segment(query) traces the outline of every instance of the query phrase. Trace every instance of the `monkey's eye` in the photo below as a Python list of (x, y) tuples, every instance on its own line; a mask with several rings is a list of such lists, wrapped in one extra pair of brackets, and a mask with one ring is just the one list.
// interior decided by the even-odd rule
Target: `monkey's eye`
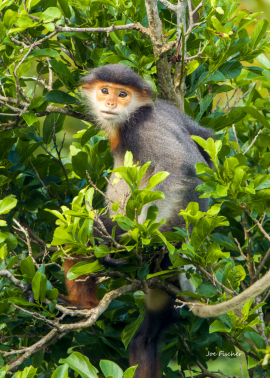
[(127, 97), (127, 93), (123, 91), (119, 93), (119, 97), (123, 98), (126, 97)]
[(102, 88), (101, 91), (103, 94), (109, 94), (109, 92), (107, 88)]

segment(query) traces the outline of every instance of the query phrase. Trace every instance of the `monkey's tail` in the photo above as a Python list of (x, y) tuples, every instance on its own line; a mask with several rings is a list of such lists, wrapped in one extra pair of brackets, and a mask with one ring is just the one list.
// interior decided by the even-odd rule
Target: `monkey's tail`
[(172, 324), (181, 319), (178, 311), (174, 309), (173, 304), (173, 298), (168, 306), (157, 313), (157, 311), (147, 311), (143, 322), (131, 341), (130, 348), (130, 366), (138, 365), (135, 373), (134, 378), (160, 378), (160, 367), (159, 362), (158, 347), (164, 336), (166, 331)]
[[(70, 268), (80, 261), (86, 261), (84, 260), (69, 260), (65, 259), (64, 268), (66, 287), (68, 292), (68, 296), (66, 299), (68, 305), (75, 306), (81, 308), (93, 308), (97, 306), (99, 302), (97, 295), (97, 287), (95, 279), (87, 277), (89, 275), (83, 275), (79, 277), (80, 281), (76, 281), (76, 279), (70, 281), (67, 277), (67, 274)], [(79, 257), (76, 255), (72, 255), (72, 257)]]

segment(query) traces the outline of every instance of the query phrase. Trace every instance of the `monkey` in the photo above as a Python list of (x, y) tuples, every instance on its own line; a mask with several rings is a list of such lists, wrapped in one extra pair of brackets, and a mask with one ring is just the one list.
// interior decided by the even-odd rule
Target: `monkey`
[[(154, 92), (150, 84), (134, 72), (130, 67), (119, 64), (109, 64), (104, 66), (93, 69), (90, 74), (84, 77), (81, 88), (84, 100), (90, 114), (94, 119), (96, 124), (108, 134), (112, 153), (114, 160), (114, 169), (124, 165), (124, 156), (127, 151), (131, 151), (135, 161), (142, 165), (151, 160), (150, 166), (140, 185), (140, 189), (144, 189), (152, 175), (164, 170), (170, 173), (167, 179), (158, 184), (154, 189), (164, 192), (166, 201), (160, 200), (156, 201), (159, 211), (157, 222), (163, 219), (167, 221), (160, 228), (161, 233), (170, 230), (174, 227), (184, 227), (184, 221), (179, 215), (179, 211), (186, 208), (189, 202), (198, 202), (202, 212), (208, 211), (208, 200), (200, 197), (195, 190), (201, 181), (196, 177), (195, 164), (200, 163), (211, 164), (210, 159), (203, 149), (191, 139), (191, 135), (196, 135), (206, 139), (212, 136), (211, 130), (201, 127), (189, 117), (181, 112), (175, 105), (165, 100), (158, 98), (154, 101)], [(161, 289), (150, 289), (145, 299), (146, 317), (130, 343), (130, 364), (138, 365), (134, 378), (160, 378), (160, 371), (158, 361), (158, 345), (169, 325), (179, 320), (179, 314), (174, 307), (174, 298)], [(89, 280), (84, 284), (66, 280), (68, 289), (71, 299), (75, 305), (93, 308), (98, 302), (94, 281)], [(217, 305), (192, 308), (192, 312), (201, 317), (207, 317), (221, 315), (244, 304), (247, 299), (247, 295), (255, 296), (261, 289), (256, 282), (248, 293), (244, 292), (230, 300), (233, 306), (229, 309), (226, 301)], [(112, 203), (120, 201), (118, 195), (122, 198), (129, 198), (129, 186), (124, 180), (120, 180), (115, 186), (109, 185), (106, 192), (106, 196)], [(142, 223), (146, 218), (149, 205), (145, 205), (137, 220)], [(103, 217), (105, 226), (110, 233), (115, 224), (107, 217)], [(183, 274), (179, 278), (179, 283), (186, 288), (192, 286)], [(77, 262), (70, 261), (65, 263), (65, 273)], [(117, 226), (115, 235), (119, 237), (123, 231)], [(109, 256), (106, 263), (117, 264)], [(109, 202), (109, 215), (115, 214)], [(263, 284), (264, 289), (269, 286), (266, 279)], [(112, 173), (109, 181), (111, 184), (115, 176)]]
[[(199, 199), (199, 194), (194, 190), (200, 182), (195, 175), (195, 164), (201, 162), (210, 164), (209, 156), (191, 139), (190, 135), (198, 135), (205, 139), (213, 135), (210, 130), (199, 126), (170, 102), (158, 98), (154, 103), (154, 92), (151, 85), (133, 71), (130, 67), (119, 64), (110, 64), (102, 67), (94, 68), (89, 75), (83, 78), (82, 90), (84, 101), (96, 124), (108, 134), (112, 154), (114, 158), (114, 169), (124, 165), (124, 158), (126, 151), (131, 151), (135, 162), (143, 163), (152, 162), (140, 184), (140, 189), (145, 188), (151, 176), (161, 171), (166, 171), (170, 173), (167, 179), (156, 186), (155, 190), (161, 190), (165, 195), (166, 201), (160, 200), (156, 201), (159, 211), (157, 222), (164, 218), (167, 222), (161, 226), (160, 231), (164, 232), (170, 230), (174, 227), (184, 227), (183, 220), (178, 216), (180, 209), (185, 209), (190, 201), (199, 202), (200, 210), (205, 212), (208, 207), (208, 199)], [(169, 324), (179, 320), (179, 314), (174, 308), (174, 299), (163, 290), (150, 289), (145, 301), (147, 311), (143, 323), (135, 335), (130, 346), (130, 365), (138, 365), (134, 378), (159, 378), (158, 355), (158, 345)], [(83, 283), (66, 280), (67, 288), (70, 302), (75, 305), (90, 308), (95, 307), (98, 302), (94, 281), (89, 279)], [(121, 180), (113, 187), (109, 185), (106, 192), (106, 196), (112, 202), (119, 202), (119, 197), (128, 199), (129, 195), (129, 188), (125, 180)], [(142, 223), (146, 218), (149, 205), (145, 205), (137, 220)], [(65, 260), (65, 274), (78, 261)], [(113, 225), (110, 218), (102, 217), (106, 227), (110, 233)], [(111, 184), (115, 176), (112, 174), (109, 180)], [(114, 214), (109, 202), (109, 213)], [(123, 230), (117, 228), (117, 237)]]

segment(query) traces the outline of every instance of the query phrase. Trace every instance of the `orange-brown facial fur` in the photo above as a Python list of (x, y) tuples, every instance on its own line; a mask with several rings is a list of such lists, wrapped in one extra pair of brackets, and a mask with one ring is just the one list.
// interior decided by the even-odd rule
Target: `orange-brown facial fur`
[(141, 92), (136, 88), (134, 87), (97, 80), (91, 83), (86, 83), (81, 87), (86, 91), (86, 95), (90, 102), (91, 112), (95, 117), (100, 127), (106, 131), (109, 135), (112, 151), (116, 149), (120, 142), (120, 135), (119, 131), (120, 127), (130, 116), (138, 108), (144, 105), (152, 103), (151, 97), (145, 92)]
[(101, 82), (97, 84), (96, 89), (96, 97), (100, 105), (100, 111), (103, 118), (108, 119), (114, 119), (118, 117), (120, 113), (123, 113), (127, 106), (131, 103), (133, 95), (133, 91), (129, 87), (117, 85), (117, 84)]

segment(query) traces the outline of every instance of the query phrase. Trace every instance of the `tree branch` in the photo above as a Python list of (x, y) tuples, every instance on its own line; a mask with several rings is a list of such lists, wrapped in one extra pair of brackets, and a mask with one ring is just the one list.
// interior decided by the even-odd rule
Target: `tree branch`
[(153, 46), (153, 50), (155, 58), (159, 58), (156, 62), (158, 80), (159, 80), (160, 87), (164, 97), (168, 100), (172, 101), (175, 105), (181, 109), (183, 107), (180, 99), (176, 92), (171, 79), (171, 73), (167, 58), (167, 55), (163, 53), (166, 43), (163, 35), (162, 26), (159, 16), (158, 11), (157, 4), (156, 0), (145, 0), (145, 3), (148, 17), (149, 25), (149, 34)]

